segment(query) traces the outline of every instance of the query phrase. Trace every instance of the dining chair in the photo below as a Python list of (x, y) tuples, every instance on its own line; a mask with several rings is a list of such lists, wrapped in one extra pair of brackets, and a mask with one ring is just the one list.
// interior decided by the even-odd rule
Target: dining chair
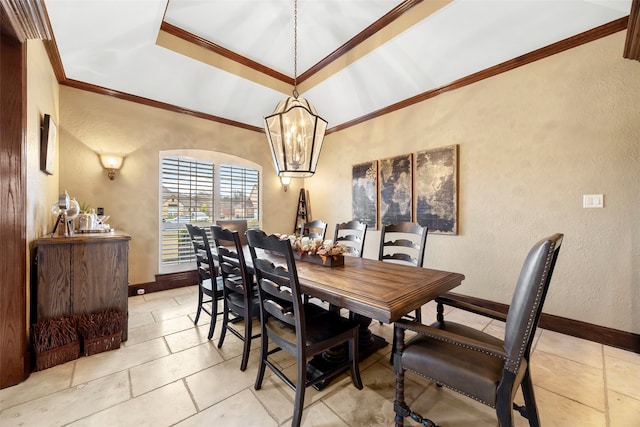
[(247, 220), (239, 219), (234, 220), (216, 220), (216, 225), (222, 227), (223, 229), (227, 229), (231, 231), (237, 231), (239, 235), (240, 239), (242, 245), (247, 245), (246, 232), (248, 228)]
[[(401, 263), (418, 267), (423, 267), (426, 242), (428, 233), (428, 227), (423, 227), (416, 223), (408, 222), (400, 222), (395, 224), (383, 225), (381, 229), (381, 233), (378, 258), (380, 261)], [(421, 309), (417, 308), (414, 315), (408, 317), (421, 322)]]
[[(439, 312), (437, 321), (429, 326), (416, 322), (402, 320), (395, 323), (394, 367), (396, 378), (396, 393), (394, 406), (396, 427), (404, 426), (404, 417), (409, 417), (426, 426), (435, 424), (410, 409), (404, 398), (404, 375), (407, 370), (476, 400), (495, 409), (500, 427), (514, 426), (513, 410), (518, 410), (529, 422), (532, 427), (540, 425), (529, 366), (529, 358), (532, 343), (563, 238), (563, 234), (555, 234), (537, 242), (528, 253), (521, 270), (507, 315), (468, 303), (459, 303), (448, 297), (435, 299), (440, 304), (450, 304), (458, 308), (505, 321), (505, 336), (500, 339), (474, 328), (445, 320)], [(525, 406), (518, 406), (513, 401), (518, 387), (522, 388)], [(405, 344), (404, 339), (405, 330), (417, 333)]]
[[(246, 369), (250, 352), (251, 341), (260, 334), (252, 334), (253, 319), (259, 317), (259, 305), (257, 291), (253, 277), (248, 271), (239, 232), (225, 229), (217, 225), (211, 227), (211, 232), (217, 254), (218, 264), (223, 283), (223, 319), (222, 328), (218, 344), (218, 348), (222, 347), (225, 339), (227, 330), (244, 342), (240, 369), (242, 372)], [(242, 332), (234, 325), (240, 322), (244, 322), (244, 331)]]
[(343, 245), (348, 248), (347, 255), (358, 257), (362, 257), (367, 228), (367, 224), (356, 220), (352, 220), (347, 222), (336, 224), (333, 241)]
[[(202, 310), (211, 316), (208, 339), (212, 339), (218, 314), (218, 301), (223, 300), (223, 289), (222, 278), (216, 274), (215, 262), (211, 250), (208, 237), (205, 229), (191, 224), (185, 224), (187, 229), (194, 249), (198, 278), (198, 304), (194, 324), (198, 323), (200, 316)], [(211, 303), (211, 308), (206, 307)], [(205, 296), (209, 298), (205, 300)]]
[(314, 221), (306, 222), (301, 224), (301, 237), (320, 238), (324, 240), (326, 235), (327, 223), (321, 220), (312, 220)]
[[(392, 262), (419, 267), (423, 266), (428, 227), (423, 227), (416, 223), (410, 222), (401, 222), (393, 224), (383, 225), (381, 231), (378, 260), (386, 262)], [(421, 307), (415, 310), (413, 315), (408, 313), (403, 318), (421, 322)], [(392, 350), (390, 357), (390, 363), (393, 363), (394, 354)], [(392, 348), (395, 348), (395, 333), (392, 342)]]
[[(247, 234), (249, 246), (258, 285), (261, 325), (261, 356), (255, 386), (256, 391), (261, 389), (266, 367), (270, 368), (276, 375), (295, 391), (294, 411), (291, 426), (298, 427), (301, 421), (306, 387), (318, 384), (350, 368), (353, 385), (359, 389), (363, 388), (358, 365), (358, 323), (342, 317), (337, 313), (325, 309), (313, 304), (304, 304), (291, 244), (288, 240), (281, 240), (275, 235), (268, 236), (260, 230), (249, 230)], [(315, 377), (307, 376), (308, 359), (345, 342), (348, 346), (348, 357), (343, 361), (336, 363), (333, 368)], [(297, 365), (297, 378), (295, 383), (283, 371), (277, 361), (272, 361), (269, 356), (281, 349), (295, 356)], [(271, 260), (275, 256), (281, 257), (284, 266), (275, 266)], [(276, 346), (269, 351), (269, 340)], [(269, 253), (270, 259), (265, 257), (265, 251)]]

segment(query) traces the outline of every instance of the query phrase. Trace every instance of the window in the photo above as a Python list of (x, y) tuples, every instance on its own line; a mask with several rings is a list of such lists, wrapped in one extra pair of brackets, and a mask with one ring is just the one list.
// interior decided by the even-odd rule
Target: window
[(222, 155), (217, 163), (214, 158), (216, 153), (202, 151), (198, 157), (161, 154), (160, 227), (160, 273), (191, 269), (195, 260), (192, 247), (185, 224), (192, 223), (204, 227), (209, 227), (218, 219), (246, 219), (250, 228), (260, 228), (260, 169), (242, 164), (233, 164), (227, 160), (243, 160)]

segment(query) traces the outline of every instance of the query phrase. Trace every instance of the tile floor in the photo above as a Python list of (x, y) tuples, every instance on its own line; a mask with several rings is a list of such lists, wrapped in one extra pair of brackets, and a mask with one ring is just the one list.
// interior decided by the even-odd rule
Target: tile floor
[[(32, 374), (24, 383), (0, 391), (0, 423), (1, 427), (26, 426), (288, 426), (292, 415), (293, 392), (280, 381), (267, 373), (262, 389), (257, 391), (253, 387), (259, 350), (255, 339), (248, 370), (240, 372), (241, 342), (228, 333), (223, 348), (217, 349), (218, 327), (212, 342), (206, 339), (209, 317), (204, 313), (198, 326), (193, 325), (197, 295), (195, 286), (133, 297), (129, 299), (129, 339), (120, 349), (87, 357)], [(640, 427), (640, 355), (540, 329), (537, 334), (532, 357), (532, 374), (543, 426)], [(388, 361), (390, 345), (360, 364), (364, 390), (356, 390), (346, 374), (321, 392), (307, 389), (303, 426), (393, 426), (394, 373)], [(498, 424), (492, 410), (469, 399), (408, 374), (405, 394), (412, 406), (444, 427), (493, 426)], [(500, 323), (453, 309), (446, 318), (477, 326), (499, 336), (503, 331)], [(373, 322), (372, 330), (390, 341), (392, 327)], [(435, 318), (435, 305), (429, 304), (424, 309), (424, 319)], [(293, 367), (294, 359), (284, 355), (279, 358), (280, 365)], [(516, 427), (528, 425), (525, 419), (516, 415)], [(416, 425), (408, 420), (405, 425)]]

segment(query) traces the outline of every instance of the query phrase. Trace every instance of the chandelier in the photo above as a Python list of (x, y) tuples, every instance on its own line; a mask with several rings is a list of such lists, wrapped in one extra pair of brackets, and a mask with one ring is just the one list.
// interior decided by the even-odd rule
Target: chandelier
[(294, 0), (294, 82), (293, 95), (279, 102), (273, 113), (265, 118), (265, 130), (272, 153), (277, 174), (281, 177), (291, 177), (296, 178), (312, 176), (315, 172), (327, 125), (327, 122), (318, 115), (315, 109), (305, 98), (299, 97), (297, 89), (297, 0)]

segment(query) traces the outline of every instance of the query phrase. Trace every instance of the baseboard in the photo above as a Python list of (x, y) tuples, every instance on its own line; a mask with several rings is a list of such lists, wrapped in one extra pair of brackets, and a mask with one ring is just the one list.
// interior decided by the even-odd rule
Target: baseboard
[(158, 275), (155, 276), (156, 281), (138, 284), (130, 285), (128, 289), (128, 295), (131, 296), (156, 292), (183, 287), (195, 285), (198, 283), (198, 277), (196, 269), (188, 271), (173, 273)]
[[(640, 335), (553, 315), (542, 313), (539, 323), (539, 327), (556, 332), (630, 351), (640, 354)], [(138, 295), (138, 291), (142, 290), (144, 294), (195, 285), (198, 281), (196, 269), (184, 272), (156, 275), (156, 281), (129, 286), (129, 296)], [(455, 299), (484, 307), (506, 314), (508, 310), (509, 305), (454, 293), (447, 294)]]
[[(619, 348), (637, 353), (640, 353), (640, 335), (629, 332), (623, 331), (548, 314), (542, 313), (538, 326), (541, 328), (587, 340), (610, 346)], [(448, 293), (447, 295), (457, 300), (474, 304), (506, 314), (510, 305), (454, 293)]]

